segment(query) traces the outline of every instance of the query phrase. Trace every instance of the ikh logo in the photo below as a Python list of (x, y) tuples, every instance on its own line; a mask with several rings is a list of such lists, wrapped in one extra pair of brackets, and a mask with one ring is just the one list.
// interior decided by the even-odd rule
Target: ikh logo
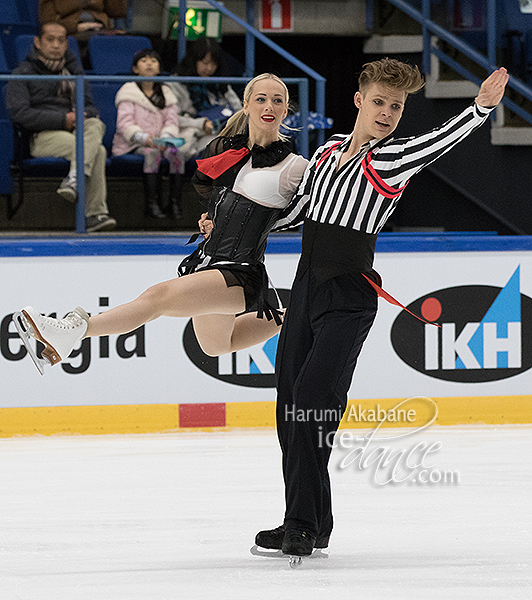
[[(274, 370), (278, 339), (278, 335), (260, 345), (217, 357), (211, 357), (203, 353), (197, 341), (191, 320), (184, 329), (183, 343), (186, 354), (196, 366), (207, 374), (217, 379), (241, 386), (263, 388), (274, 388), (276, 383)], [(283, 306), (287, 305), (289, 297), (289, 290), (277, 289)], [(269, 298), (271, 305), (276, 307), (277, 303), (275, 296)]]
[(504, 288), (474, 285), (453, 287), (439, 290), (416, 300), (409, 305), (408, 309), (430, 321), (437, 321), (441, 328), (430, 325), (412, 326), (411, 316), (404, 311), (395, 319), (391, 332), (391, 340), (395, 351), (402, 360), (416, 370), (435, 378), (458, 382), (483, 382), (499, 380), (514, 376), (532, 367), (532, 299), (520, 293), (520, 267), (518, 267)]

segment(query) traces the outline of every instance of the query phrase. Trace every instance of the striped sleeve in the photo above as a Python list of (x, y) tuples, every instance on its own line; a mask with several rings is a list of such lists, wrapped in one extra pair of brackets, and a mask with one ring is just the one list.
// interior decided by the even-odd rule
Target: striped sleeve
[(480, 127), (487, 119), (492, 109), (481, 107), (474, 103), (458, 115), (452, 118), (442, 125), (425, 134), (409, 138), (392, 139), (387, 143), (374, 155), (372, 165), (376, 172), (380, 174), (386, 184), (395, 188), (405, 185), (411, 177), (449, 151), (467, 136)]

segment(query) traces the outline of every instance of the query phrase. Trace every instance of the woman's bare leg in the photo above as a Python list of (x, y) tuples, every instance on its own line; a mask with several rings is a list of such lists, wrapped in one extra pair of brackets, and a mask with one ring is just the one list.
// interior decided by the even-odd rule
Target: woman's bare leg
[(203, 351), (210, 356), (217, 356), (250, 347), (266, 341), (278, 333), (281, 327), (277, 325), (273, 319), (268, 321), (266, 317), (258, 320), (257, 312), (243, 314), (237, 317), (217, 314), (197, 316), (192, 319), (196, 336)]
[(234, 315), (245, 310), (245, 301), (243, 289), (238, 286), (228, 288), (222, 274), (216, 270), (206, 270), (167, 281), (151, 287), (142, 294), (137, 299), (90, 318), (86, 337), (126, 333), (161, 316), (180, 317), (191, 317), (216, 313), (234, 319)]

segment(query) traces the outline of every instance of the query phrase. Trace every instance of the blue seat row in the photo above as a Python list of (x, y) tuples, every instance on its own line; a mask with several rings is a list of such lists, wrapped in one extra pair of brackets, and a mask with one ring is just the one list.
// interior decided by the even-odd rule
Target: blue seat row
[[(9, 168), (10, 161), (14, 158), (12, 170), (19, 180), (19, 202), (23, 201), (23, 177), (28, 176), (38, 177), (45, 176), (64, 177), (68, 171), (68, 161), (60, 158), (34, 158), (29, 155), (28, 142), (24, 133), (20, 130), (15, 130), (15, 144), (13, 157), (13, 143), (12, 124), (5, 108), (5, 82), (0, 82), (0, 128), (3, 140), (10, 140), (4, 145), (0, 165), (0, 194), (10, 194), (12, 190), (12, 181)], [(149, 38), (142, 36), (95, 36), (90, 41), (89, 45), (94, 74), (108, 75), (129, 73), (132, 60), (136, 52), (151, 46)], [(114, 99), (121, 83), (95, 82), (91, 87), (95, 104), (99, 109), (102, 121), (106, 124), (104, 143), (109, 155), (107, 171), (109, 176), (141, 176), (143, 158), (138, 155), (129, 155), (122, 157), (110, 157), (113, 136), (116, 128), (116, 111)], [(34, 36), (30, 33), (17, 36), (14, 44), (17, 61), (24, 60), (31, 48)], [(0, 72), (9, 73), (10, 69), (0, 39)], [(80, 61), (79, 47), (74, 37), (68, 37), (69, 48)]]
[(39, 0), (0, 0), (0, 21), (4, 24), (26, 24), (38, 28), (38, 12)]
[[(141, 50), (152, 47), (150, 39), (144, 36), (113, 35), (113, 36), (102, 35), (92, 37), (89, 42), (89, 49), (92, 66), (91, 74), (101, 75), (126, 74), (131, 73), (131, 65), (134, 55)], [(34, 34), (25, 33), (17, 36), (14, 41), (14, 54), (16, 63), (24, 60), (29, 53), (33, 44)], [(7, 51), (0, 37), (0, 73), (10, 73), (12, 69)], [(73, 36), (68, 37), (68, 48), (76, 57), (81, 64), (80, 50), (77, 41)]]

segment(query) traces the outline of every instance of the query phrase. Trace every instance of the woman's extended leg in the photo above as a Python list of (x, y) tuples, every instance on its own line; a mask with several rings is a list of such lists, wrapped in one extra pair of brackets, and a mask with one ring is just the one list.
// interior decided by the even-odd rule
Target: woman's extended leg
[(61, 320), (42, 315), (32, 307), (27, 307), (13, 316), (20, 336), (39, 370), (43, 375), (43, 360), (32, 351), (31, 336), (46, 345), (41, 354), (53, 365), (67, 357), (78, 342), (84, 337), (88, 337), (127, 333), (161, 316), (207, 318), (199, 323), (200, 334), (198, 338), (207, 353), (217, 355), (253, 345), (272, 337), (277, 331), (276, 323), (257, 319), (255, 313), (234, 317), (245, 309), (244, 290), (238, 286), (227, 287), (225, 279), (218, 270), (208, 270), (188, 275), (152, 286), (135, 300), (91, 317), (80, 307)]
[(212, 314), (194, 317), (193, 322), (195, 333), (202, 350), (210, 356), (216, 356), (247, 348), (266, 341), (278, 333), (281, 327), (272, 319), (268, 321), (266, 317), (258, 320), (256, 312), (251, 312), (237, 317), (219, 314)]
[(241, 287), (228, 287), (222, 274), (216, 270), (205, 270), (171, 280), (152, 286), (135, 300), (90, 318), (85, 337), (99, 336), (126, 333), (161, 316), (180, 317), (191, 317), (213, 313), (232, 316), (244, 310), (245, 306), (244, 292)]

